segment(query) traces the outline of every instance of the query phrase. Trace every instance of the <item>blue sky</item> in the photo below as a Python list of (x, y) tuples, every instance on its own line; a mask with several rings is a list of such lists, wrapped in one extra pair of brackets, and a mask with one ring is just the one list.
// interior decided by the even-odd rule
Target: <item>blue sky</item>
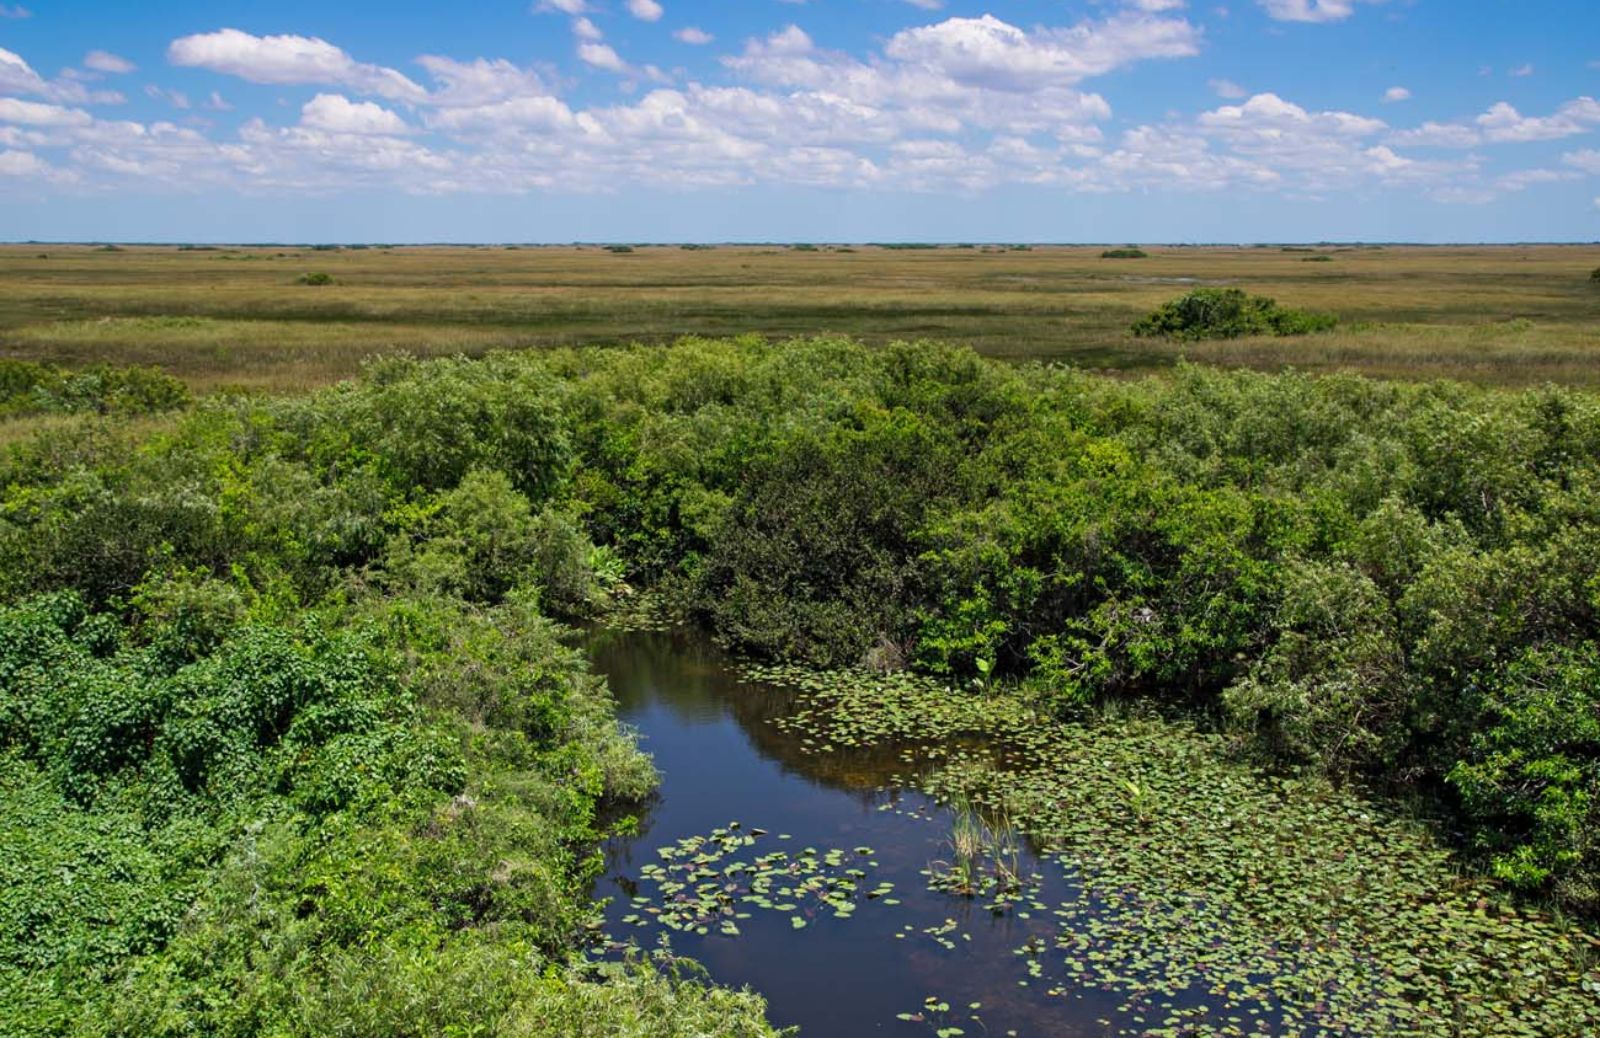
[(574, 0), (207, 3), (26, 0), (0, 3), (0, 239), (204, 241), (941, 240), (1017, 241), (1600, 240), (1600, 6), (1581, 0), (1271, 0), (1087, 0), (1078, 3), (944, 0)]

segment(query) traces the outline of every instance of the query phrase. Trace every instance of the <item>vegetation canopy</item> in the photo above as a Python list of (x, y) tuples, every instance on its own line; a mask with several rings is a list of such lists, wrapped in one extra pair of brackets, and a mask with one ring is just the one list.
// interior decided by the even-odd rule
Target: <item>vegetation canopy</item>
[(1338, 322), (1332, 315), (1307, 312), (1282, 307), (1270, 298), (1249, 295), (1238, 288), (1201, 288), (1164, 305), (1133, 326), (1133, 331), (1139, 337), (1162, 337), (1183, 340), (1230, 339), (1251, 336), (1293, 336), (1331, 330)]
[[(746, 654), (815, 665), (920, 670), (963, 707), (987, 712), (998, 689), (1044, 717), (1082, 721), (1098, 709), (1188, 715), (1225, 751), (1284, 773), (1320, 774), (1425, 804), (1470, 863), (1515, 893), (1591, 918), (1600, 911), (1600, 396), (1552, 387), (1521, 391), (1180, 367), (1137, 381), (1052, 366), (1011, 367), (925, 341), (872, 347), (841, 336), (777, 341), (749, 338), (370, 363), (361, 378), (297, 397), (214, 395), (160, 418), (98, 405), (39, 426), (0, 457), (0, 1018), (19, 1036), (577, 1034), (584, 1019), (655, 1019), (658, 1034), (766, 1034), (758, 1001), (649, 970), (596, 979), (578, 966), (597, 844), (653, 786), (652, 769), (616, 724), (611, 700), (558, 627), (649, 587)], [(1201, 290), (1163, 314), (1183, 327), (1294, 327), (1299, 319), (1238, 291)], [(1137, 825), (1156, 824), (1181, 784), (1111, 783)], [(7, 400), (76, 376), (7, 366)], [(1060, 828), (1062, 791), (1018, 814), (1031, 831)]]

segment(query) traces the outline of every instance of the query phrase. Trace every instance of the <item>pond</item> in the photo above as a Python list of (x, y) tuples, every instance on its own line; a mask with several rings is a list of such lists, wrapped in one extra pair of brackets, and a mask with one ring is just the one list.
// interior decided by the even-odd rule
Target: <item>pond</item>
[[(668, 931), (673, 951), (702, 963), (719, 984), (752, 987), (768, 999), (770, 1019), (779, 1026), (800, 1026), (804, 1035), (934, 1034), (1102, 1035), (1120, 1000), (1096, 990), (1051, 995), (1018, 949), (1050, 940), (1058, 925), (1044, 905), (1060, 901), (1070, 881), (1058, 864), (1037, 859), (1026, 845), (1017, 846), (1012, 868), (1033, 881), (1023, 902), (997, 914), (985, 899), (932, 890), (926, 872), (952, 860), (952, 811), (906, 785), (917, 764), (893, 744), (817, 755), (770, 722), (795, 711), (795, 691), (742, 680), (732, 661), (701, 635), (686, 631), (648, 633), (599, 631), (589, 641), (594, 668), (610, 680), (623, 722), (635, 727), (663, 777), (658, 799), (641, 818), (639, 834), (611, 841), (597, 896), (612, 898), (605, 917), (609, 934), (650, 949)], [(713, 911), (707, 926), (668, 930), (659, 923), (660, 911), (696, 901), (698, 887), (724, 887), (733, 915)], [(752, 874), (780, 876), (772, 896), (746, 902)], [(821, 897), (830, 876), (856, 884), (853, 898)], [(725, 867), (736, 859), (754, 865), (750, 873)], [(795, 891), (809, 878), (815, 889)]]
[(1426, 826), (1315, 777), (1267, 773), (1230, 758), (1224, 736), (1158, 717), (1076, 725), (1038, 716), (1017, 699), (956, 690), (909, 676), (828, 675), (782, 668), (742, 668), (699, 633), (592, 633), (589, 653), (663, 776), (636, 834), (611, 841), (597, 895), (608, 900), (604, 929), (611, 954), (660, 945), (703, 964), (717, 983), (761, 992), (774, 1023), (814, 1035), (1144, 1035), (1559, 1035), (1600, 1034), (1600, 938), (1516, 903), (1462, 869)]

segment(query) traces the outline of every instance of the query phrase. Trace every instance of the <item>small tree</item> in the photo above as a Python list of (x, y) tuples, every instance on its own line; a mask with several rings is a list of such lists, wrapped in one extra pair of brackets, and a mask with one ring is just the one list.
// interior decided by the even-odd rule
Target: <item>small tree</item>
[(301, 275), (298, 280), (298, 284), (309, 286), (323, 286), (335, 284), (333, 276), (325, 272), (313, 272)]

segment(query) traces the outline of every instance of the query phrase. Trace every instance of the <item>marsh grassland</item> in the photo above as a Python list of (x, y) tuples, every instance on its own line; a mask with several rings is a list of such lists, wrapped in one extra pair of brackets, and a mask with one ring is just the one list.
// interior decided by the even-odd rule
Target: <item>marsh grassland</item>
[[(1445, 377), (1494, 385), (1599, 382), (1600, 287), (1588, 275), (1600, 262), (1600, 246), (1145, 248), (1145, 259), (1106, 259), (1100, 247), (886, 249), (875, 247), (636, 247), (625, 253), (600, 247), (368, 248), (360, 249), (119, 247), (16, 245), (0, 249), (0, 357), (82, 364), (160, 364), (201, 390), (231, 385), (294, 391), (352, 375), (369, 354), (403, 351), (425, 357), (555, 345), (669, 342), (682, 336), (847, 334), (875, 344), (900, 339), (933, 339), (970, 346), (989, 357), (1062, 361), (1093, 369), (1140, 371), (1165, 367), (1180, 359), (1259, 369), (1344, 370), (1407, 378)], [(1196, 285), (1235, 286), (1341, 319), (1337, 331), (1308, 340), (1245, 339), (1199, 345), (1134, 340), (1128, 329), (1160, 303)], [(329, 284), (302, 284), (307, 275), (328, 274)]]

